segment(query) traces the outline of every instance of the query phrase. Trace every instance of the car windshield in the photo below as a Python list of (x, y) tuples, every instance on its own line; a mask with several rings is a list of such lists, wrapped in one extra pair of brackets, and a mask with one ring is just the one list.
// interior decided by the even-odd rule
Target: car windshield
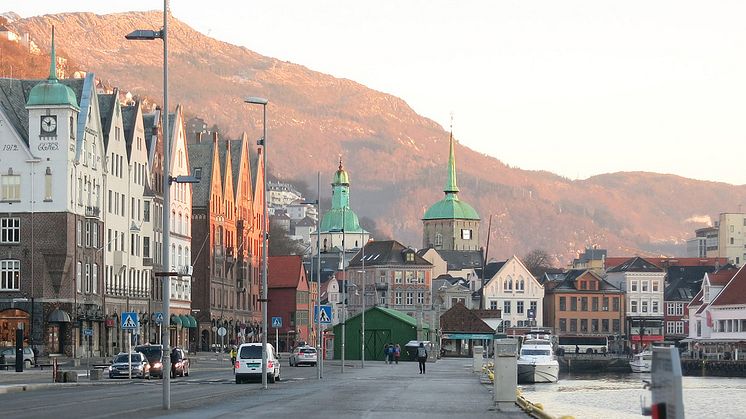
[(138, 352), (142, 352), (145, 355), (149, 362), (160, 361), (162, 358), (163, 351), (161, 346), (139, 346), (135, 348)]
[[(128, 354), (120, 354), (115, 357), (113, 362), (116, 363), (128, 363), (129, 359)], [(132, 354), (131, 358), (133, 363), (140, 362), (140, 355), (138, 354)]]
[(241, 359), (262, 359), (262, 349), (261, 345), (252, 345), (248, 346), (241, 347), (239, 355)]
[(316, 353), (316, 349), (314, 348), (303, 348), (299, 351), (302, 353), (310, 354), (314, 354)]
[(5, 355), (13, 355), (15, 352), (16, 351), (12, 348), (7, 348), (1, 350), (0, 354)]

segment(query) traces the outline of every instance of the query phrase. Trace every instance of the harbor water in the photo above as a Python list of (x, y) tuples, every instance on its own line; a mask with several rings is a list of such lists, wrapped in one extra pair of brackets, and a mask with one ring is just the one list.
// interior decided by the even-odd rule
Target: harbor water
[[(651, 400), (651, 391), (643, 387), (643, 380), (650, 380), (650, 374), (563, 374), (558, 383), (544, 384), (522, 385), (523, 395), (532, 402), (542, 404), (546, 412), (554, 416), (569, 415), (579, 419), (619, 419), (646, 418), (641, 413), (641, 401), (649, 407)], [(746, 378), (706, 377), (683, 377), (683, 393), (685, 413), (686, 418), (698, 419), (703, 418), (746, 418)]]

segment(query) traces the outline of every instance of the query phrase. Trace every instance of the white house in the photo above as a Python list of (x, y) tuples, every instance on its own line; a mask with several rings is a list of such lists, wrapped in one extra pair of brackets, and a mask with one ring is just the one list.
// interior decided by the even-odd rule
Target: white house
[[(483, 290), (484, 309), (501, 309), (504, 328), (515, 327), (543, 327), (543, 300), (545, 293), (544, 288), (515, 255), (503, 263), (498, 263), (499, 268), (495, 274), (490, 277)], [(535, 323), (531, 322), (528, 316), (529, 309), (533, 309), (535, 316)]]
[[(737, 319), (746, 319), (746, 299), (743, 286), (746, 280), (741, 279), (746, 273), (731, 266), (714, 272), (705, 274), (700, 292), (694, 297), (687, 307), (688, 312), (690, 349), (698, 353), (702, 350), (703, 355), (712, 352), (717, 353), (717, 348), (711, 345), (730, 339), (743, 339), (746, 334), (746, 325)], [(731, 284), (733, 284), (727, 294), (723, 294), (725, 290)], [(742, 290), (740, 295), (734, 294), (738, 289)], [(734, 280), (739, 277), (738, 281)]]

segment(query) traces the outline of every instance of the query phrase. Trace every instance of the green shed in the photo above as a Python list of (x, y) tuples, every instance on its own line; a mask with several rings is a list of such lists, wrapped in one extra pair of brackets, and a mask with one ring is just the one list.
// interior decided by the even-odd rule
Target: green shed
[[(417, 320), (413, 317), (396, 310), (380, 307), (373, 307), (365, 311), (365, 359), (383, 361), (385, 357), (384, 346), (390, 343), (400, 345), (402, 349), (401, 360), (409, 360), (405, 350), (405, 345), (409, 342), (417, 339)], [(361, 340), (362, 312), (347, 319), (345, 354), (345, 360), (361, 360)], [(342, 324), (338, 324), (333, 327), (334, 338), (334, 359), (341, 359)], [(422, 329), (422, 340), (429, 341), (429, 326), (423, 322)]]

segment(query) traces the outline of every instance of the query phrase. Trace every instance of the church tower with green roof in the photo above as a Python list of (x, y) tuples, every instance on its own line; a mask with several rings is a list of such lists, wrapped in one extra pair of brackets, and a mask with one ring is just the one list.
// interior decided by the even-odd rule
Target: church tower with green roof
[(447, 176), (444, 191), (445, 196), (439, 201), (432, 205), (425, 213), (422, 219), (423, 223), (423, 248), (433, 247), (438, 250), (468, 251), (479, 250), (479, 230), (480, 218), (477, 212), (466, 202), (460, 200), (458, 196), (459, 190), (456, 180), (456, 169), (454, 140), (451, 132), (449, 143), (450, 148), (447, 169)]
[(332, 190), (331, 209), (323, 216), (320, 226), (321, 252), (331, 251), (336, 247), (339, 251), (344, 247), (348, 252), (358, 249), (369, 240), (370, 233), (360, 226), (358, 217), (350, 207), (350, 180), (340, 158), (338, 169), (335, 173), (331, 184)]

